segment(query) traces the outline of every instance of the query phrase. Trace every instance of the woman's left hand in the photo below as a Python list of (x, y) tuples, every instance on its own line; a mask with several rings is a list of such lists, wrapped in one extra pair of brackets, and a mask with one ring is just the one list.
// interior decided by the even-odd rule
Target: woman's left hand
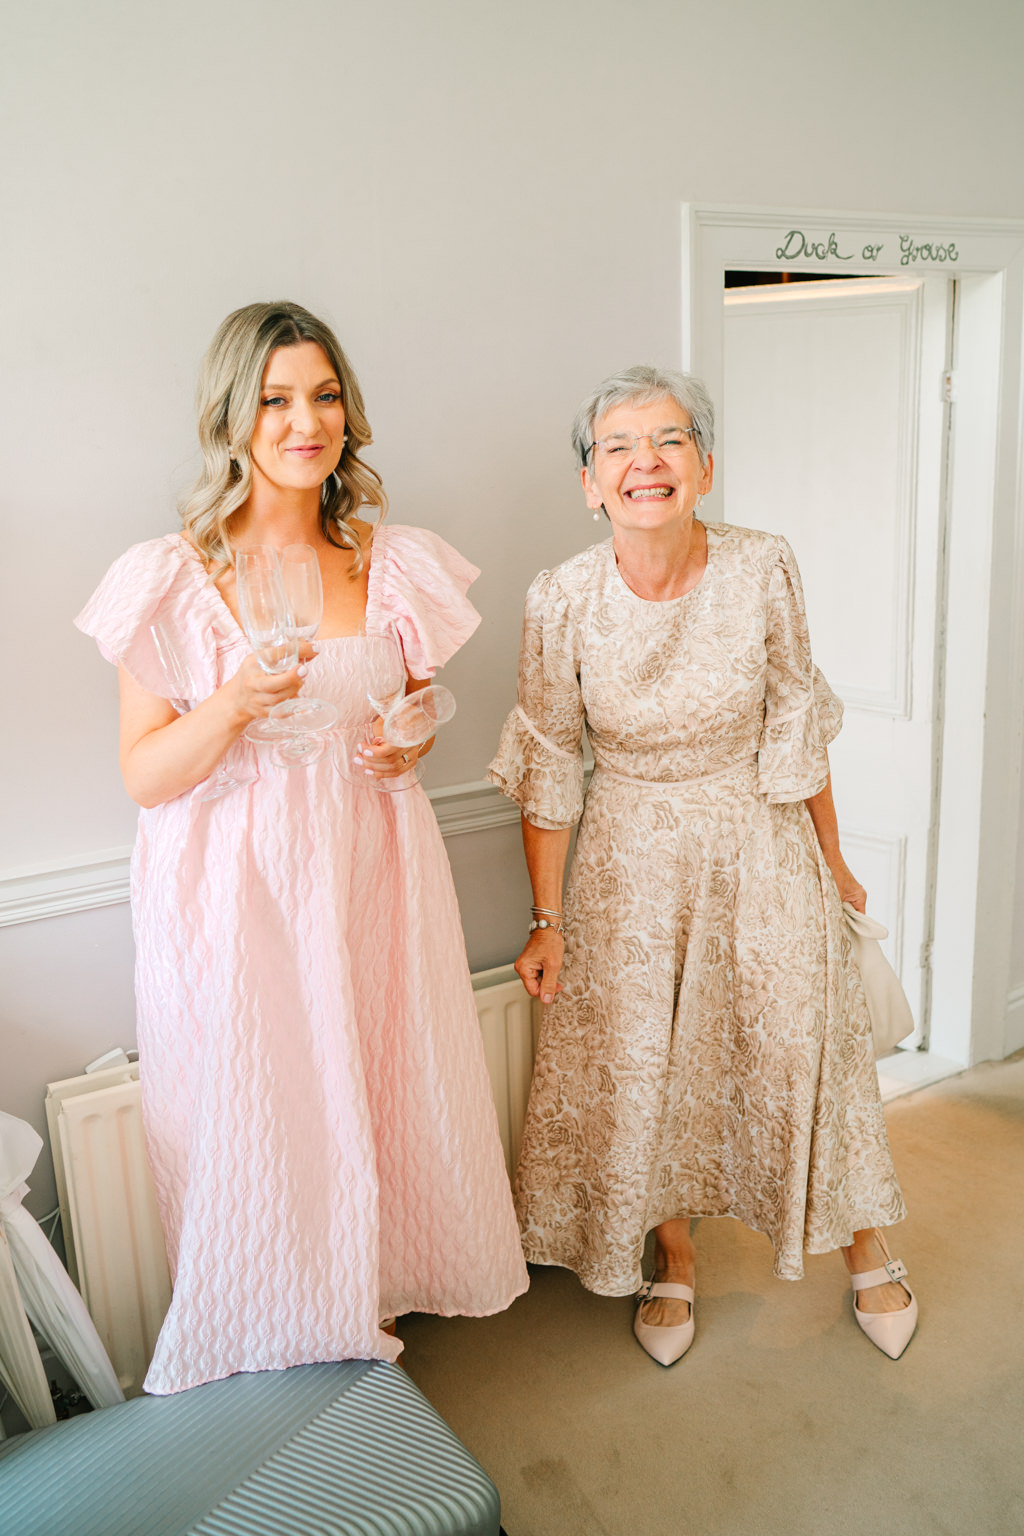
[(866, 890), (855, 878), (841, 857), (837, 855), (834, 861), (829, 861), (829, 866), (842, 902), (850, 904), (856, 911), (864, 913), (866, 909)]
[(379, 736), (374, 736), (372, 740), (361, 742), (355, 760), (355, 767), (362, 766), (367, 774), (379, 778), (394, 778), (408, 772), (415, 764), (429, 743), (418, 746), (400, 747), (389, 743)]

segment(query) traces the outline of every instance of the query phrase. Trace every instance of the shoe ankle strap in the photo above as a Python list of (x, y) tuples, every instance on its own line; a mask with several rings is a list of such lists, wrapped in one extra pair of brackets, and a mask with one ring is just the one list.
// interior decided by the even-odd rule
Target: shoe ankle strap
[(666, 1282), (657, 1282), (649, 1280), (644, 1282), (637, 1294), (637, 1302), (643, 1302), (656, 1297), (684, 1300), (692, 1303), (694, 1299), (694, 1291), (692, 1287), (680, 1283)]
[(908, 1272), (902, 1261), (898, 1259), (890, 1259), (883, 1266), (871, 1271), (854, 1274), (850, 1276), (852, 1286), (855, 1292), (892, 1281), (899, 1282), (907, 1276)]

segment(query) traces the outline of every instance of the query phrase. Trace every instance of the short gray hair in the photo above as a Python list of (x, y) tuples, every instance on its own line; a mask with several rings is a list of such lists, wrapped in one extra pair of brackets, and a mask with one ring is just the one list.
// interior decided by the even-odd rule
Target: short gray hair
[(694, 441), (703, 466), (714, 447), (714, 406), (704, 382), (695, 375), (639, 364), (604, 379), (584, 400), (575, 415), (571, 433), (573, 450), (580, 468), (588, 467), (596, 423), (607, 412), (621, 404), (646, 404), (662, 397), (669, 397), (687, 414), (694, 429)]

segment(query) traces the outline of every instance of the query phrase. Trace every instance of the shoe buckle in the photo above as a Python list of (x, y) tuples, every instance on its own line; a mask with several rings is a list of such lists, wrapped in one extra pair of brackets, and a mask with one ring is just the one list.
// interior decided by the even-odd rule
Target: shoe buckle
[(640, 1287), (636, 1294), (635, 1300), (638, 1305), (650, 1298), (650, 1293), (654, 1283), (653, 1278), (642, 1282)]
[(906, 1267), (902, 1261), (898, 1259), (896, 1260), (890, 1260), (885, 1263), (884, 1268), (892, 1281), (899, 1281), (906, 1277), (908, 1273)]

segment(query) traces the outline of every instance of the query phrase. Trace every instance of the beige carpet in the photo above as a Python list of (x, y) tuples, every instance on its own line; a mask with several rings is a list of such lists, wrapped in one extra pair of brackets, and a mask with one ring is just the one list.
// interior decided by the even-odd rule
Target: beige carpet
[(921, 1302), (921, 1327), (901, 1361), (891, 1362), (869, 1344), (852, 1319), (841, 1255), (810, 1258), (803, 1283), (772, 1280), (768, 1242), (732, 1221), (703, 1220), (698, 1227), (697, 1338), (688, 1356), (667, 1371), (650, 1361), (631, 1337), (632, 1303), (593, 1297), (566, 1270), (534, 1269), (530, 1292), (503, 1315), (481, 1320), (408, 1317), (401, 1323), (409, 1372), (489, 1472), (500, 1489), (508, 1536), (890, 1536), (1016, 1536), (1024, 1526), (1024, 1053), (1002, 1064), (988, 1064), (892, 1103), (886, 1114), (911, 1217), (893, 1234)]

